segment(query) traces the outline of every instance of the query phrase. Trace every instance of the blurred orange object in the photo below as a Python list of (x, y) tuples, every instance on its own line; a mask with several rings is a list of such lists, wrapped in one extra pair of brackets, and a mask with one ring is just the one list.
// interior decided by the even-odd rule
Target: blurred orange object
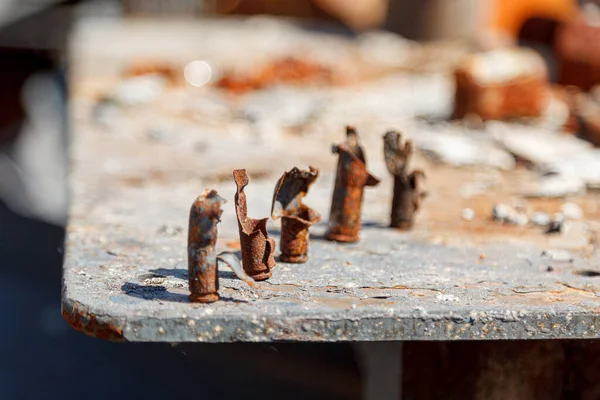
[(131, 77), (154, 74), (163, 76), (166, 79), (173, 85), (174, 85), (181, 81), (182, 73), (179, 69), (172, 65), (158, 62), (144, 61), (138, 61), (128, 67), (124, 75)]
[(475, 114), (484, 120), (503, 120), (524, 117), (536, 117), (540, 115), (545, 105), (545, 99), (548, 88), (547, 72), (543, 59), (534, 51), (517, 48), (508, 48), (469, 56), (455, 71), (456, 88), (454, 118), (462, 118), (470, 114)]
[(579, 12), (576, 0), (493, 0), (492, 7), (489, 14), (489, 26), (492, 30), (503, 33), (511, 37), (516, 38), (521, 28), (528, 19), (535, 18), (542, 18), (559, 21), (567, 21), (577, 16)]
[(335, 82), (335, 76), (332, 70), (315, 62), (289, 57), (276, 60), (253, 73), (246, 75), (235, 76), (234, 74), (226, 74), (217, 82), (217, 86), (235, 93), (242, 93), (247, 91), (260, 89), (280, 83), (293, 84), (312, 84), (329, 85)]
[(296, 58), (285, 58), (276, 61), (264, 68), (261, 75), (265, 82), (276, 82), (299, 83), (310, 81), (314, 81), (328, 84), (332, 82), (332, 71), (328, 68), (313, 62)]
[(589, 24), (582, 20), (577, 20), (562, 25), (558, 28), (555, 45), (559, 63), (559, 83), (566, 85), (574, 85), (579, 87), (584, 90), (588, 90), (597, 84), (600, 84), (600, 27)]

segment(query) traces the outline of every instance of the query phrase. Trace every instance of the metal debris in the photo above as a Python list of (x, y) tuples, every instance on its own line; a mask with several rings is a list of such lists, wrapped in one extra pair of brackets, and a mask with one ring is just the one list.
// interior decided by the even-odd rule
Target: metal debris
[(253, 280), (244, 273), (237, 258), (229, 253), (223, 253), (217, 256), (215, 246), (218, 235), (217, 225), (222, 213), (221, 205), (227, 202), (214, 191), (208, 189), (194, 201), (190, 211), (188, 239), (188, 278), (190, 294), (189, 298), (191, 302), (211, 303), (219, 300), (218, 288), (219, 290), (217, 259), (221, 260), (227, 264), (240, 279), (252, 286), (254, 285)]
[(309, 237), (309, 227), (322, 219), (318, 212), (303, 204), (302, 200), (312, 184), (318, 178), (319, 170), (311, 166), (308, 170), (301, 170), (296, 167), (284, 173), (277, 183), (274, 192), (271, 213), (273, 219), (282, 218), (280, 245), (280, 249), (282, 253), (280, 257), (281, 261), (293, 263), (305, 263), (308, 259)]
[(246, 196), (243, 190), (248, 184), (249, 180), (245, 169), (233, 170), (234, 180), (237, 186), (237, 191), (235, 197), (235, 207), (238, 224), (242, 256), (243, 270), (256, 281), (266, 280), (272, 276), (271, 270), (276, 264), (274, 257), (275, 245), (274, 239), (269, 238), (267, 227), (268, 218), (264, 218), (259, 220), (251, 218), (247, 216), (247, 209)]
[(414, 223), (414, 216), (420, 207), (422, 201), (425, 196), (425, 192), (421, 189), (421, 182), (424, 177), (424, 173), (418, 169), (408, 174), (408, 165), (413, 152), (412, 143), (410, 140), (403, 144), (401, 134), (391, 131), (384, 135), (384, 157), (388, 170), (394, 177), (394, 190), (391, 213), (391, 227), (402, 229), (411, 229)]
[(359, 240), (359, 233), (361, 225), (361, 213), (363, 194), (365, 186), (376, 186), (380, 181), (366, 170), (366, 161), (363, 149), (359, 144), (357, 132), (354, 127), (346, 126), (347, 142), (332, 146), (332, 152), (339, 154), (335, 184), (329, 220), (329, 228), (326, 234), (326, 239), (344, 242), (355, 242)]

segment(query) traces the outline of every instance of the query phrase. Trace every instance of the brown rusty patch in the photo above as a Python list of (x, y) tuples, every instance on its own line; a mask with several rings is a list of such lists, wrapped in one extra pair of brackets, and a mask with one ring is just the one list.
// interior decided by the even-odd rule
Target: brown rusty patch
[(63, 306), (62, 312), (64, 320), (77, 331), (96, 338), (117, 342), (125, 341), (123, 334), (123, 323), (114, 321), (109, 322), (101, 321), (98, 318), (94, 313), (89, 313), (88, 308), (84, 306), (80, 303), (75, 301), (72, 307), (66, 309), (64, 305)]
[(165, 78), (172, 85), (176, 85), (182, 81), (183, 74), (181, 70), (173, 65), (157, 61), (137, 61), (128, 67), (124, 75), (130, 77), (135, 77), (147, 75), (159, 75)]
[(289, 57), (275, 60), (268, 64), (245, 75), (238, 75), (231, 73), (226, 73), (216, 84), (217, 87), (224, 89), (235, 94), (241, 94), (249, 91), (261, 89), (277, 84), (283, 83), (288, 84), (304, 85), (309, 84), (326, 85), (330, 85), (338, 81), (336, 74), (329, 68), (312, 61), (296, 58)]
[(502, 301), (508, 303), (513, 302), (521, 304), (525, 301), (529, 305), (549, 305), (555, 303), (562, 303), (570, 305), (576, 305), (583, 301), (593, 299), (597, 299), (596, 295), (591, 291), (588, 291), (581, 289), (567, 287), (563, 290), (559, 291), (554, 290), (550, 291), (546, 291), (523, 293), (516, 293), (508, 295), (502, 295), (498, 294), (497, 296), (502, 298)]
[(542, 113), (548, 89), (547, 74), (544, 70), (536, 70), (498, 83), (482, 83), (477, 80), (473, 70), (475, 58), (481, 56), (475, 55), (467, 58), (455, 71), (454, 76), (456, 85), (454, 118), (463, 118), (471, 114), (475, 114), (483, 120), (503, 120), (522, 117), (537, 117)]

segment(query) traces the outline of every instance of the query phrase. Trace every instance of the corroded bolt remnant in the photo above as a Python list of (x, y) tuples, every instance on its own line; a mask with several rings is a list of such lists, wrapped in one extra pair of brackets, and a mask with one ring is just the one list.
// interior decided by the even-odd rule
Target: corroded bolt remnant
[(386, 165), (389, 171), (394, 177), (394, 189), (391, 213), (391, 227), (402, 229), (411, 229), (413, 225), (415, 213), (417, 212), (426, 193), (422, 190), (421, 183), (424, 178), (424, 173), (418, 169), (408, 174), (408, 165), (413, 152), (412, 141), (407, 141), (403, 145), (401, 134), (391, 131), (384, 135), (384, 156)]
[(301, 202), (312, 183), (318, 178), (319, 170), (310, 166), (308, 171), (295, 167), (289, 171), (284, 173), (277, 183), (274, 192), (271, 213), (273, 219), (282, 218), (280, 248), (282, 253), (280, 259), (285, 262), (296, 263), (305, 263), (308, 259), (309, 235), (309, 226), (321, 220), (321, 215)]
[(218, 235), (217, 225), (222, 213), (221, 205), (226, 202), (215, 190), (207, 190), (194, 201), (190, 211), (188, 238), (188, 278), (190, 294), (189, 299), (193, 302), (211, 303), (219, 300), (218, 287), (219, 289), (217, 259), (227, 264), (240, 279), (253, 286), (253, 280), (244, 273), (237, 259), (233, 254), (227, 253), (216, 254), (215, 246)]
[(274, 257), (275, 241), (268, 236), (267, 227), (268, 218), (257, 220), (247, 216), (247, 207), (246, 196), (243, 190), (249, 183), (249, 179), (244, 169), (233, 170), (233, 175), (237, 188), (237, 192), (235, 196), (235, 206), (238, 223), (242, 256), (242, 262), (244, 271), (256, 281), (265, 280), (269, 278), (272, 274), (271, 270), (276, 264)]
[(363, 149), (359, 144), (356, 130), (348, 125), (346, 142), (332, 146), (332, 152), (339, 155), (336, 178), (329, 220), (329, 228), (326, 234), (326, 239), (344, 242), (355, 242), (359, 240), (359, 233), (361, 225), (361, 211), (364, 187), (377, 185), (380, 181), (367, 171), (365, 157)]

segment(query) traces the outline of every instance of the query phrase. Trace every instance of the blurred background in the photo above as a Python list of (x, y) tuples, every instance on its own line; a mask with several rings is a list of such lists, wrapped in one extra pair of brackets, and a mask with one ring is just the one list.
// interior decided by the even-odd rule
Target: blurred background
[[(0, 399), (141, 398), (152, 399), (194, 396), (201, 398), (360, 398), (364, 376), (360, 354), (351, 344), (263, 344), (194, 345), (114, 344), (87, 337), (71, 329), (61, 317), (61, 270), (69, 201), (68, 181), (69, 149), (72, 122), (71, 85), (77, 78), (73, 64), (94, 64), (101, 71), (102, 57), (92, 61), (77, 58), (88, 45), (85, 34), (74, 35), (75, 28), (93, 25), (93, 21), (150, 20), (157, 31), (163, 22), (183, 19), (203, 24), (203, 18), (238, 18), (265, 14), (295, 21), (313, 31), (328, 32), (351, 39), (368, 31), (391, 32), (413, 43), (444, 42), (452, 50), (460, 42), (460, 52), (433, 52), (426, 59), (449, 57), (456, 61), (466, 54), (514, 46), (528, 46), (543, 58), (548, 77), (547, 84), (562, 90), (564, 104), (577, 127), (569, 132), (593, 144), (600, 144), (600, 129), (596, 85), (600, 84), (600, 1), (546, 0), (168, 0), (77, 1), (5, 0), (0, 3), (0, 299), (3, 328), (0, 334)], [(108, 125), (114, 122), (112, 105), (94, 91), (94, 123)], [(182, 75), (157, 62), (132, 66), (128, 76), (144, 75), (150, 72), (177, 79)], [(224, 75), (218, 83), (225, 90), (242, 93), (263, 84)], [(384, 56), (395, 54), (395, 44), (383, 48)], [(252, 361), (261, 365), (250, 371), (244, 366)], [(116, 100), (136, 102), (143, 92), (137, 98)], [(453, 61), (446, 64), (458, 67), (460, 63)]]

